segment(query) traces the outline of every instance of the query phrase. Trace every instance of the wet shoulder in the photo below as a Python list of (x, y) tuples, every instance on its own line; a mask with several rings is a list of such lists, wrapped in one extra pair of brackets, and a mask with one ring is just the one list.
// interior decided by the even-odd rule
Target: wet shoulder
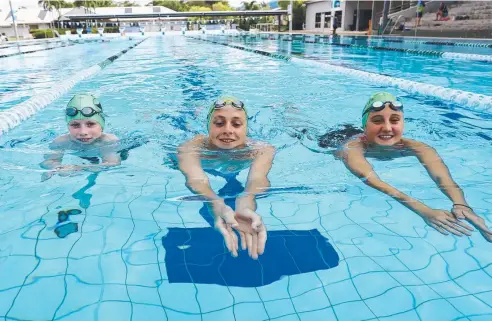
[(67, 134), (59, 136), (49, 144), (49, 148), (52, 149), (66, 149), (70, 148), (71, 144), (70, 136)]
[(119, 138), (113, 134), (108, 133), (104, 133), (101, 137), (101, 142), (110, 143), (111, 143), (119, 141)]

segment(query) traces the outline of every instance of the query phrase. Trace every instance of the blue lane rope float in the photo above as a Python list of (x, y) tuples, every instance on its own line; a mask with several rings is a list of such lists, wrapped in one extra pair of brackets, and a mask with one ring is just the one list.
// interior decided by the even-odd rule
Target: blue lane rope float
[[(429, 50), (410, 49), (402, 48), (395, 48), (379, 46), (363, 45), (351, 44), (336, 42), (319, 41), (322, 39), (329, 39), (328, 36), (312, 35), (293, 35), (291, 39), (289, 36), (280, 39), (284, 41), (293, 41), (293, 43), (300, 42), (313, 43), (318, 42), (321, 44), (343, 47), (349, 47), (357, 49), (363, 49), (383, 51), (390, 51), (423, 56), (430, 56), (452, 60), (457, 59), (462, 60), (492, 63), (492, 55), (469, 54), (463, 53), (457, 53)], [(387, 39), (379, 39), (383, 41)]]
[(55, 100), (67, 92), (79, 82), (92, 76), (130, 50), (134, 48), (147, 39), (143, 39), (120, 52), (91, 67), (80, 72), (66, 80), (57, 84), (50, 89), (45, 91), (41, 94), (32, 97), (26, 101), (4, 111), (0, 111), (0, 135), (5, 133), (22, 123), (22, 122), (50, 104)]
[(483, 112), (492, 112), (492, 96), (485, 95), (423, 83), (408, 80), (364, 71), (313, 60), (272, 53), (256, 49), (247, 48), (247, 47), (209, 40), (201, 38), (189, 37), (196, 39), (250, 52), (257, 53), (274, 58), (293, 62), (299, 65), (317, 68), (323, 67), (324, 69), (350, 76), (359, 79), (364, 79), (374, 84), (397, 88), (411, 94), (430, 97), (462, 106), (475, 110)]

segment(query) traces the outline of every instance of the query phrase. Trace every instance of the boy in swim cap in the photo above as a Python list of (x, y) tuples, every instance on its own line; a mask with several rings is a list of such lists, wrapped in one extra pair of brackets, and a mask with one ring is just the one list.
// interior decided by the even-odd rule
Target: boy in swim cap
[[(218, 99), (210, 106), (207, 116), (207, 123), (208, 135), (199, 135), (181, 145), (178, 149), (178, 160), (179, 168), (186, 178), (186, 185), (193, 193), (203, 196), (208, 202), (210, 210), (214, 217), (215, 226), (223, 236), (228, 249), (234, 256), (238, 255), (238, 240), (233, 228), (239, 231), (243, 250), (247, 249), (250, 256), (255, 259), (264, 252), (267, 234), (260, 215), (256, 213), (256, 194), (264, 192), (270, 185), (267, 176), (271, 168), (275, 152), (274, 147), (264, 142), (255, 141), (248, 138), (247, 133), (248, 118), (244, 103), (235, 97), (226, 96)], [(225, 178), (234, 177), (243, 169), (250, 169), (244, 192), (236, 197), (235, 210), (226, 204), (224, 199), (218, 196), (211, 187), (206, 172), (213, 173)]]
[[(435, 149), (421, 142), (403, 137), (404, 126), (403, 103), (390, 93), (380, 92), (371, 96), (362, 111), (362, 126), (364, 130), (363, 134), (355, 137), (345, 144), (343, 149), (338, 151), (338, 156), (342, 158), (347, 168), (355, 175), (362, 179), (364, 183), (390, 196), (423, 218), (425, 222), (438, 231), (443, 234), (451, 233), (458, 236), (469, 235), (473, 229), (462, 220), (465, 220), (476, 228), (488, 242), (492, 242), (492, 232), (488, 228), (483, 218), (477, 216), (465, 199), (463, 192), (453, 179), (447, 167)], [(379, 158), (393, 158), (407, 156), (415, 156), (426, 169), (428, 173), (441, 191), (452, 201), (453, 205), (450, 211), (430, 208), (421, 202), (403, 193), (394, 187), (381, 180), (375, 172), (366, 157)]]
[[(105, 116), (103, 112), (102, 106), (97, 98), (90, 94), (76, 94), (69, 102), (65, 110), (65, 117), (69, 133), (57, 137), (50, 145), (51, 153), (45, 155), (45, 159), (41, 164), (42, 168), (53, 170), (44, 174), (43, 181), (49, 178), (54, 174), (59, 174), (62, 176), (67, 176), (74, 172), (82, 170), (99, 171), (104, 167), (120, 165), (121, 160), (117, 152), (119, 139), (114, 135), (103, 132), (105, 125)], [(70, 151), (75, 155), (85, 160), (89, 160), (90, 164), (70, 165), (62, 165), (62, 160), (66, 151)]]

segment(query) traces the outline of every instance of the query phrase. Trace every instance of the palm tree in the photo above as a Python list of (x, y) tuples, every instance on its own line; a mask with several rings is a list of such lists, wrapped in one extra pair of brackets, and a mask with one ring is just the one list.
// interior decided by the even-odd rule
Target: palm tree
[[(52, 16), (53, 8), (54, 8), (52, 5), (50, 0), (38, 0), (38, 6), (42, 6), (44, 11), (47, 11), (51, 13)], [(52, 20), (51, 22), (50, 20), (50, 29), (53, 30)]]

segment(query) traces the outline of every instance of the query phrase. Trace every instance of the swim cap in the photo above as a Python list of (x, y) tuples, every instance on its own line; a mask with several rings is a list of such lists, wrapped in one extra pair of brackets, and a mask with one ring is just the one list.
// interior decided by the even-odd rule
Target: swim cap
[[(100, 124), (102, 129), (104, 130), (105, 124), (105, 119), (102, 113), (102, 106), (97, 98), (90, 94), (76, 94), (72, 98), (67, 105), (67, 107), (71, 107), (75, 108), (79, 111), (75, 116), (71, 116), (65, 115), (67, 125), (73, 120), (79, 120), (90, 119)], [(80, 110), (86, 107), (90, 107), (99, 112), (89, 117), (83, 115)]]
[(369, 112), (365, 112), (372, 106), (374, 102), (379, 101), (385, 102), (389, 101), (393, 102), (397, 100), (396, 97), (389, 93), (385, 92), (379, 92), (374, 94), (373, 94), (368, 101), (362, 111), (362, 128), (365, 129), (367, 122), (369, 114)]
[[(211, 117), (213, 113), (216, 110), (215, 103), (217, 101), (221, 100), (225, 101), (229, 106), (233, 101), (235, 102), (240, 101), (239, 99), (233, 96), (221, 96), (215, 101), (211, 105), (208, 111), (207, 118), (207, 127), (208, 131), (210, 130), (210, 126), (212, 118)], [(243, 106), (242, 111), (243, 109), (246, 115), (246, 123), (248, 119), (248, 115), (246, 107), (244, 103), (243, 102)]]

